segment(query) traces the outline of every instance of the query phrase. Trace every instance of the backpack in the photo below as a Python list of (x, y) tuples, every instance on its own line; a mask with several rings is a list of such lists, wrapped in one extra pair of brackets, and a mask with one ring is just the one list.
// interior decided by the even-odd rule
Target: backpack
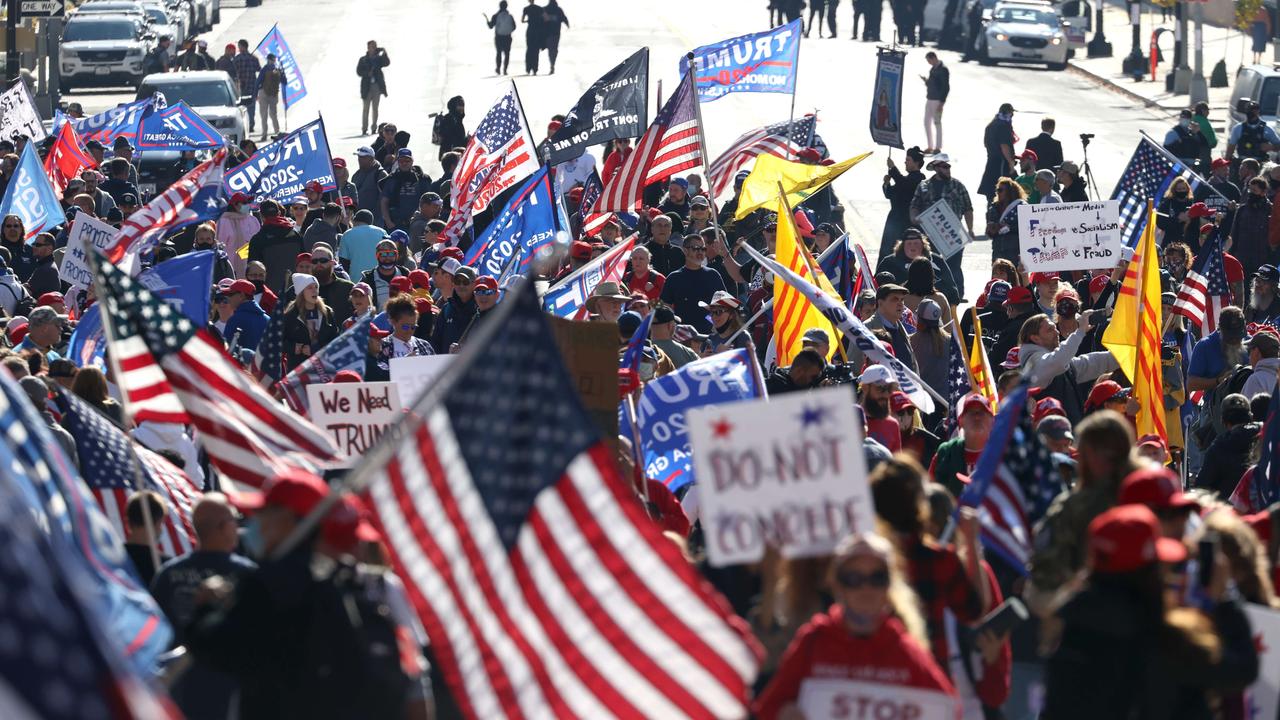
[(1202, 408), (1193, 431), (1194, 438), (1201, 450), (1206, 450), (1215, 438), (1225, 433), (1226, 429), (1221, 417), (1222, 402), (1228, 395), (1240, 392), (1253, 372), (1253, 368), (1248, 365), (1236, 365), (1227, 379), (1220, 383), (1212, 390), (1207, 392), (1202, 399)]
[(447, 112), (439, 112), (434, 115), (431, 138), (431, 143), (438, 146), (442, 144), (443, 120)]
[(373, 718), (402, 717), (415, 678), (402, 663), (401, 634), (389, 608), (385, 581), (380, 573), (363, 566), (335, 562), (333, 571), (326, 577), (317, 578), (314, 585), (313, 620), (305, 671), (316, 683), (316, 688), (328, 687), (330, 692), (320, 692), (314, 701), (353, 709), (356, 715)]

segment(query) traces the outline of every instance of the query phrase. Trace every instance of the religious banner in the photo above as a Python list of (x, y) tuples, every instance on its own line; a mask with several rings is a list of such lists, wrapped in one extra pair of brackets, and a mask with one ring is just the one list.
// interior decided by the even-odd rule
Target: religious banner
[(878, 52), (875, 82), (870, 119), (870, 130), (872, 138), (875, 143), (901, 149), (904, 147), (901, 135), (901, 102), (905, 53), (881, 48)]

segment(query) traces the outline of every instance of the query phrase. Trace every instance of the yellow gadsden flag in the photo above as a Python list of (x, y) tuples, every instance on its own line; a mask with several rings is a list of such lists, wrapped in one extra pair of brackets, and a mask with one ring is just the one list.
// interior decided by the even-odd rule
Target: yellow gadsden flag
[(779, 198), (779, 183), (785, 191), (787, 205), (793, 207), (802, 202), (850, 168), (872, 153), (865, 153), (858, 156), (829, 166), (815, 165), (785, 160), (774, 155), (764, 154), (757, 157), (753, 169), (743, 184), (740, 194), (735, 219), (741, 219), (757, 209), (766, 209), (782, 214)]
[[(789, 366), (794, 358), (802, 349), (803, 333), (812, 328), (820, 328), (826, 331), (830, 340), (829, 360), (839, 346), (841, 336), (830, 321), (798, 290), (790, 284), (775, 279), (773, 290), (773, 323), (778, 367)], [(807, 249), (800, 241), (788, 206), (787, 211), (779, 213), (776, 241), (776, 255), (777, 261), (807, 281), (816, 285), (831, 297), (841, 298), (824, 273), (819, 270)], [(775, 201), (779, 200), (775, 185)]]
[(1103, 336), (1102, 343), (1113, 355), (1133, 386), (1133, 396), (1139, 406), (1136, 422), (1138, 435), (1155, 434), (1168, 442), (1163, 403), (1164, 396), (1161, 357), (1161, 291), (1158, 256), (1155, 241), (1155, 214), (1149, 203), (1149, 218), (1135, 255), (1127, 268), (1111, 321)]

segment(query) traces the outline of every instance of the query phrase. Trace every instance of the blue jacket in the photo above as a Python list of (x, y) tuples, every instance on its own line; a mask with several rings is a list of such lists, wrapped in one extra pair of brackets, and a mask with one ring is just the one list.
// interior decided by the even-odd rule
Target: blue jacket
[[(223, 336), (229, 346), (236, 345), (242, 349), (256, 350), (269, 320), (269, 315), (253, 300), (246, 300), (235, 310), (227, 323), (223, 332)], [(236, 332), (240, 333), (237, 341)]]

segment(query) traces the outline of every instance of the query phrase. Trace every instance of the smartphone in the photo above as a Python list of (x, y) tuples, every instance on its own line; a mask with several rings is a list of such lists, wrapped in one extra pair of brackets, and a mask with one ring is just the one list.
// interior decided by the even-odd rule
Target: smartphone
[(980, 620), (975, 630), (979, 633), (989, 630), (997, 636), (1007, 633), (1029, 619), (1029, 612), (1024, 603), (1018, 597), (1010, 597)]
[(1208, 531), (1198, 543), (1197, 574), (1197, 581), (1200, 588), (1205, 589), (1209, 587), (1211, 583), (1218, 548), (1219, 540), (1216, 532)]

